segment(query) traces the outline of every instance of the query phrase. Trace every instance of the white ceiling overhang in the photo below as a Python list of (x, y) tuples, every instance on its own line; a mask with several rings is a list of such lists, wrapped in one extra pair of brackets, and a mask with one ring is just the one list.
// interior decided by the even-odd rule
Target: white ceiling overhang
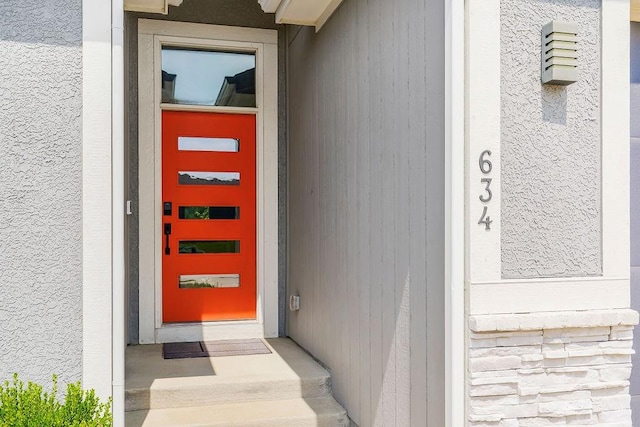
[(631, 21), (640, 22), (640, 0), (631, 0), (630, 5), (630, 19)]
[(343, 0), (258, 0), (263, 10), (267, 13), (276, 13), (276, 22), (282, 24), (291, 24), (315, 26), (317, 31), (321, 28), (336, 10)]
[[(295, 24), (300, 25), (315, 26), (317, 32), (323, 26), (342, 2), (344, 0), (257, 0), (265, 13), (275, 13), (276, 17), (276, 22), (280, 24)], [(168, 14), (168, 6), (179, 6), (184, 0), (124, 0), (125, 10), (139, 12)]]
[(142, 12), (151, 13), (155, 13), (168, 14), (168, 6), (178, 6), (182, 4), (183, 0), (124, 0), (124, 9), (128, 11)]

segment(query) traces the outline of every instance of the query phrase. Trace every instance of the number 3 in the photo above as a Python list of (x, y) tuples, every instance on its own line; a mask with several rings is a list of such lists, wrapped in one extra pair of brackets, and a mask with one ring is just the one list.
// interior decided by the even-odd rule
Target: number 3
[(489, 187), (493, 179), (489, 178), (483, 178), (482, 177), (481, 182), (486, 184), (486, 186), (485, 191), (486, 191), (488, 195), (486, 198), (482, 195), (479, 196), (480, 201), (484, 203), (488, 203), (492, 198), (492, 192)]

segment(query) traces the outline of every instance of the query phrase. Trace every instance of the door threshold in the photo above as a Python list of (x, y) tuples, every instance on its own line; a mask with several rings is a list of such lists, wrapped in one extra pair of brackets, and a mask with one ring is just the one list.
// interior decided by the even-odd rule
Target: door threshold
[(216, 322), (164, 324), (155, 330), (155, 343), (183, 342), (206, 341), (258, 338), (273, 338), (265, 334), (264, 325), (255, 320), (248, 321), (236, 321)]

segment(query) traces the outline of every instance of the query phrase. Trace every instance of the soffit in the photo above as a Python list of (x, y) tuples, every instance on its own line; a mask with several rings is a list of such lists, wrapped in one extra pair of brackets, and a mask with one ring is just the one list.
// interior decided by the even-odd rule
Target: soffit
[(183, 0), (124, 0), (124, 8), (126, 11), (130, 11), (151, 13), (155, 13), (168, 14), (168, 6), (178, 6), (182, 4)]
[[(275, 13), (276, 23), (315, 26), (317, 31), (320, 29), (342, 2), (344, 0), (257, 0), (265, 13)], [(168, 6), (179, 6), (183, 0), (124, 0), (125, 10), (129, 11), (168, 14)]]
[(276, 23), (316, 26), (316, 31), (320, 29), (342, 2), (344, 0), (316, 0), (312, 1), (308, 0), (258, 0), (264, 11), (268, 13), (276, 13)]

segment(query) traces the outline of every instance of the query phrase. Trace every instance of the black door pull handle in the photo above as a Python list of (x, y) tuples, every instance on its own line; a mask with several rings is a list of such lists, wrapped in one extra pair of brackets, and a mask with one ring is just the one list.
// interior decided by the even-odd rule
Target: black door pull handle
[(165, 255), (170, 255), (170, 250), (169, 237), (171, 233), (171, 229), (172, 229), (170, 222), (169, 224), (164, 224), (165, 244)]

